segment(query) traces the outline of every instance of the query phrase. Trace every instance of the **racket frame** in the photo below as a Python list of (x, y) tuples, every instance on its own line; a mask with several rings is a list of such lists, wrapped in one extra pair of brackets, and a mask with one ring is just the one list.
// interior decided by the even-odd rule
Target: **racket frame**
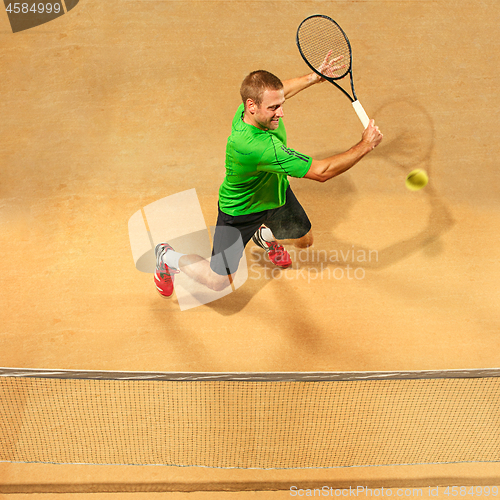
[[(296, 44), (303, 59), (312, 70), (322, 78), (328, 81), (334, 85), (346, 95), (350, 101), (365, 130), (368, 127), (370, 120), (363, 107), (357, 98), (354, 87), (352, 72), (352, 49), (348, 37), (338, 23), (328, 16), (324, 15), (316, 14), (308, 17), (301, 22), (297, 30), (296, 39)], [(302, 50), (299, 39), (299, 33), (303, 24), (311, 18), (323, 18), (333, 23), (340, 31), (344, 37), (349, 50), (349, 66), (347, 71), (343, 74), (337, 77), (329, 77), (323, 74), (311, 65)], [(334, 81), (342, 79), (349, 73), (352, 96), (341, 86)]]

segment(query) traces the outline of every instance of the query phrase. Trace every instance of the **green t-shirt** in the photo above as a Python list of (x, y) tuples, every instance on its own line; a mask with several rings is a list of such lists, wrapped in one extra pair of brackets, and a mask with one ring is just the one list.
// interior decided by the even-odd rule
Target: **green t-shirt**
[(312, 162), (312, 158), (287, 147), (285, 127), (281, 118), (277, 129), (264, 131), (243, 121), (244, 105), (240, 104), (232, 123), (232, 131), (227, 143), (226, 154), (226, 173), (225, 178), (219, 190), (219, 206), (223, 212), (233, 216), (254, 213), (279, 207), (286, 203), (286, 191), (289, 184), (287, 176), (298, 177), (303, 177), (308, 171)]

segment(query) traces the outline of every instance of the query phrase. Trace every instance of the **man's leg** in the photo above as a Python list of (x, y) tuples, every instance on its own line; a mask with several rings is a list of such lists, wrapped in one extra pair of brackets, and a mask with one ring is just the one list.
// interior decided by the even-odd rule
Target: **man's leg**
[(191, 278), (209, 288), (216, 291), (221, 291), (228, 287), (232, 280), (232, 275), (219, 275), (211, 269), (209, 261), (198, 255), (194, 254), (187, 255), (183, 255), (179, 260), (179, 269)]
[(155, 252), (157, 261), (155, 277), (155, 284), (160, 294), (165, 297), (170, 297), (173, 293), (173, 285), (174, 275), (181, 271), (188, 275), (190, 278), (211, 289), (217, 291), (221, 291), (231, 284), (232, 276), (224, 273), (218, 274), (212, 270), (209, 261), (198, 255), (194, 254), (181, 254), (174, 251), (171, 246), (165, 243), (157, 245)]
[(157, 263), (157, 269), (155, 277), (156, 286), (161, 295), (168, 297), (172, 295), (174, 274), (180, 271), (185, 273), (192, 279), (209, 288), (216, 291), (222, 291), (231, 284), (233, 276), (237, 270), (246, 245), (260, 224), (261, 215), (252, 215), (231, 217), (219, 210), (213, 244), (212, 257), (209, 261), (198, 255), (194, 254), (187, 255), (176, 252), (166, 243), (158, 245), (156, 249)]
[(304, 249), (309, 247), (313, 245), (314, 240), (312, 232), (312, 228), (307, 234), (300, 238), (294, 239), (281, 239), (277, 240), (283, 245), (288, 245), (288, 246), (292, 245), (298, 248)]
[(286, 201), (285, 205), (270, 212), (270, 218), (264, 223), (272, 232), (271, 234), (281, 247), (283, 252), (286, 252), (283, 247), (285, 245), (303, 249), (310, 247), (313, 243), (313, 237), (310, 220), (289, 186), (286, 195)]
[(299, 238), (288, 238), (276, 239), (270, 229), (263, 225), (254, 235), (253, 240), (256, 244), (265, 250), (271, 262), (280, 268), (285, 269), (292, 265), (292, 259), (289, 253), (285, 248), (285, 246), (294, 246), (298, 248), (303, 249), (310, 247), (313, 243), (312, 231), (310, 230), (303, 236)]

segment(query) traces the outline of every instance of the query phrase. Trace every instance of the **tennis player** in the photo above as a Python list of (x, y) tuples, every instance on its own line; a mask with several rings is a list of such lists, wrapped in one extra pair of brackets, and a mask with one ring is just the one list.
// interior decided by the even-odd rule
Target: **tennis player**
[(364, 131), (361, 140), (347, 151), (322, 160), (317, 160), (288, 147), (285, 127), (283, 123), (283, 106), (286, 100), (303, 90), (324, 80), (314, 72), (305, 76), (283, 81), (267, 71), (260, 70), (251, 73), (244, 79), (240, 89), (242, 101), (233, 119), (231, 134), (228, 139), (226, 151), (226, 174), (219, 191), (219, 208), (210, 262), (196, 254), (185, 255), (177, 252), (167, 243), (160, 243), (155, 247), (156, 269), (154, 279), (158, 292), (165, 297), (170, 297), (173, 292), (174, 275), (182, 271), (195, 280), (213, 290), (220, 291), (230, 285), (233, 275), (237, 269), (245, 247), (250, 240), (265, 250), (270, 260), (282, 269), (292, 265), (291, 257), (283, 245), (292, 245), (298, 248), (308, 248), (313, 242), (310, 220), (289, 186), (288, 176), (324, 182), (348, 170), (381, 142), (383, 136), (372, 120)]

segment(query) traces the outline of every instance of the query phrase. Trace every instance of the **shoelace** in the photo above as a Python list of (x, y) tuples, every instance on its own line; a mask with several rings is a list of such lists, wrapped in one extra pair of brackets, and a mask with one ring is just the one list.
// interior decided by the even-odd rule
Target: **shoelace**
[(268, 253), (273, 252), (277, 253), (278, 254), (283, 254), (285, 250), (283, 246), (278, 243), (279, 242), (273, 241), (275, 242), (270, 242), (270, 245), (267, 250)]
[(177, 270), (169, 270), (171, 271), (167, 272), (160, 273), (160, 277), (164, 276), (163, 275), (171, 277), (172, 276), (179, 273), (181, 271)]

